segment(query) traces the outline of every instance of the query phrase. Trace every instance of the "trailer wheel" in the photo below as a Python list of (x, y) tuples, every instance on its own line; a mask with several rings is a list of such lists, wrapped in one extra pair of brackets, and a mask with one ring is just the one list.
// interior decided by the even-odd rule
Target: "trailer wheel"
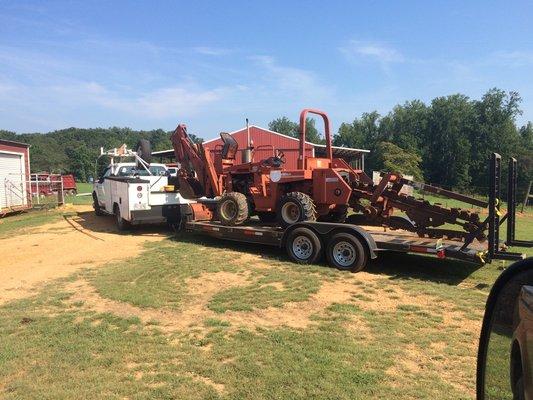
[(120, 231), (124, 231), (128, 229), (131, 226), (129, 222), (124, 219), (121, 215), (119, 206), (115, 204), (114, 210), (114, 214), (115, 216), (117, 229)]
[(104, 213), (101, 208), (99, 204), (97, 196), (95, 192), (94, 191), (92, 195), (93, 199), (93, 206), (95, 213), (96, 216), (104, 216)]
[(241, 224), (249, 218), (249, 208), (247, 199), (244, 194), (236, 192), (231, 192), (224, 194), (218, 202), (217, 207), (217, 214), (221, 223), (224, 225), (232, 226)]
[(285, 247), (288, 254), (292, 261), (302, 264), (313, 264), (319, 259), (322, 253), (322, 247), (319, 237), (311, 230), (304, 227), (299, 227), (290, 232), (287, 238)]
[(136, 149), (137, 155), (141, 158), (148, 164), (150, 164), (151, 160), (151, 145), (149, 140), (144, 139), (140, 139), (137, 144)]
[(364, 245), (358, 237), (352, 234), (346, 233), (336, 233), (327, 244), (326, 253), (326, 257), (330, 265), (336, 268), (344, 270), (349, 270), (353, 272), (360, 272), (365, 266), (368, 259), (368, 255)]
[(277, 215), (278, 221), (283, 228), (285, 228), (295, 223), (303, 221), (316, 221), (316, 210), (314, 202), (310, 196), (301, 192), (290, 192), (282, 197), (278, 207)]

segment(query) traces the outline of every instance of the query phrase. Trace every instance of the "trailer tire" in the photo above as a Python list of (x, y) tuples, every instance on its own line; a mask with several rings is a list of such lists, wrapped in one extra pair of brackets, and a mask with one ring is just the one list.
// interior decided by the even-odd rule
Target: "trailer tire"
[(291, 231), (288, 235), (285, 245), (287, 253), (292, 261), (301, 264), (313, 264), (319, 259), (322, 254), (322, 245), (319, 238), (310, 228), (300, 227)]
[(137, 155), (141, 158), (148, 164), (150, 164), (151, 160), (151, 145), (149, 140), (145, 139), (140, 139), (137, 144), (136, 149)]
[(277, 214), (277, 218), (280, 225), (285, 228), (295, 223), (305, 221), (316, 221), (316, 210), (314, 202), (310, 196), (301, 192), (290, 192), (282, 197), (279, 204)]
[(230, 192), (223, 195), (218, 202), (217, 207), (217, 214), (220, 221), (223, 225), (230, 226), (240, 225), (249, 218), (249, 208), (248, 201), (245, 195), (237, 192)]
[(327, 214), (320, 217), (318, 219), (319, 222), (326, 222), (341, 223), (345, 222), (346, 219), (348, 214), (348, 206), (338, 206), (336, 209), (332, 210)]
[(122, 217), (120, 212), (120, 208), (116, 203), (114, 207), (114, 212), (116, 223), (117, 229), (120, 231), (124, 231), (130, 228), (131, 224), (123, 218)]
[(326, 249), (326, 257), (329, 265), (338, 269), (347, 270), (354, 272), (360, 272), (365, 266), (368, 259), (368, 253), (366, 250), (365, 246), (357, 236), (349, 233), (342, 232), (334, 235), (328, 243)]
[(96, 216), (103, 216), (105, 215), (100, 206), (98, 200), (97, 196), (95, 192), (94, 191), (92, 195), (93, 199), (93, 206), (95, 213)]

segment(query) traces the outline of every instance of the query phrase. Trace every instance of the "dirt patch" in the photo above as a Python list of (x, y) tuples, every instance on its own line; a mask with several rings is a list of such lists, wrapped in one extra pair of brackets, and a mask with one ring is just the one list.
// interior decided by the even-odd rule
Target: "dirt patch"
[(89, 206), (73, 206), (77, 215), (58, 222), (37, 227), (24, 234), (1, 239), (0, 249), (10, 257), (0, 257), (0, 304), (33, 294), (36, 287), (58, 278), (65, 277), (79, 269), (98, 267), (108, 262), (136, 256), (142, 251), (144, 242), (162, 240), (167, 236), (165, 231), (158, 232), (153, 230), (136, 231), (134, 235), (119, 235), (115, 227), (113, 217), (96, 217)]
[(184, 374), (184, 375), (189, 377), (195, 381), (201, 382), (202, 383), (213, 388), (219, 395), (223, 395), (226, 391), (225, 386), (224, 384), (217, 383), (211, 380), (210, 378), (193, 373), (189, 372)]
[(403, 380), (406, 375), (427, 375), (427, 379), (432, 379), (430, 375), (435, 374), (444, 381), (452, 386), (459, 391), (474, 397), (475, 378), (474, 377), (475, 373), (471, 374), (462, 374), (457, 372), (461, 370), (461, 365), (475, 365), (475, 357), (466, 356), (462, 357), (456, 356), (446, 356), (446, 360), (443, 360), (441, 355), (440, 344), (435, 347), (433, 346), (423, 349), (413, 344), (409, 344), (402, 353), (398, 356), (394, 365), (386, 371), (387, 375)]
[[(366, 310), (380, 312), (396, 312), (400, 306), (408, 307), (412, 306), (421, 311), (431, 315), (434, 314), (443, 318), (442, 326), (446, 327), (460, 323), (458, 330), (474, 334), (476, 338), (481, 326), (481, 321), (468, 319), (463, 312), (456, 310), (456, 306), (452, 303), (446, 302), (436, 297), (424, 294), (414, 294), (403, 289), (399, 285), (390, 286), (381, 278), (382, 284), (373, 286), (369, 291), (361, 289), (358, 294), (364, 298), (358, 298), (356, 294), (353, 300), (361, 309)], [(356, 280), (375, 280), (376, 278), (370, 274), (363, 275), (359, 272)]]
[(82, 302), (85, 307), (101, 313), (111, 313), (123, 318), (138, 317), (143, 323), (148, 325), (154, 321), (158, 322), (157, 328), (165, 332), (182, 331), (189, 328), (202, 327), (205, 318), (212, 318), (220, 316), (207, 308), (207, 303), (214, 294), (227, 287), (247, 284), (248, 273), (239, 274), (221, 271), (223, 272), (201, 274), (199, 278), (186, 280), (186, 284), (189, 290), (188, 298), (183, 306), (182, 311), (177, 311), (164, 309), (146, 308), (137, 307), (127, 303), (104, 298), (85, 280), (79, 280), (67, 285), (66, 290), (73, 292), (70, 303)]
[(157, 328), (165, 332), (182, 331), (188, 329), (198, 329), (203, 334), (207, 330), (203, 322), (209, 318), (214, 318), (229, 322), (233, 330), (239, 327), (249, 328), (286, 326), (294, 328), (306, 328), (312, 321), (310, 316), (325, 309), (332, 304), (349, 301), (356, 289), (350, 282), (324, 282), (318, 292), (310, 297), (307, 301), (299, 302), (288, 302), (282, 307), (271, 307), (264, 309), (258, 309), (250, 312), (238, 311), (227, 311), (223, 313), (217, 313), (207, 308), (208, 302), (216, 293), (229, 287), (250, 284), (250, 273), (215, 272), (203, 274), (199, 277), (186, 281), (189, 293), (181, 311), (137, 307), (127, 303), (116, 301), (102, 297), (97, 292), (86, 280), (80, 280), (67, 284), (66, 289), (72, 293), (69, 303), (83, 304), (83, 307), (102, 313), (111, 313), (124, 318), (137, 317), (147, 326), (154, 321), (158, 322)]
[(253, 328), (257, 326), (266, 327), (273, 327), (286, 326), (294, 328), (305, 328), (311, 324), (311, 316), (322, 311), (334, 303), (343, 303), (349, 301), (355, 289), (351, 283), (339, 281), (340, 282), (329, 282), (325, 281), (316, 294), (310, 296), (307, 301), (299, 302), (289, 302), (280, 307), (271, 307), (264, 309), (258, 309), (251, 312), (242, 312), (228, 311), (223, 314), (223, 318), (234, 324), (238, 324)]

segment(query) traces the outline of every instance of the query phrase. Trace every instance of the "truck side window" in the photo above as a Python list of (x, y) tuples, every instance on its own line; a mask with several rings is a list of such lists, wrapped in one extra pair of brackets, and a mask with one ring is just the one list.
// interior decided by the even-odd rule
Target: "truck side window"
[(104, 171), (103, 173), (100, 177), (98, 181), (99, 183), (103, 183), (105, 177), (108, 177), (111, 173), (111, 167), (107, 167)]

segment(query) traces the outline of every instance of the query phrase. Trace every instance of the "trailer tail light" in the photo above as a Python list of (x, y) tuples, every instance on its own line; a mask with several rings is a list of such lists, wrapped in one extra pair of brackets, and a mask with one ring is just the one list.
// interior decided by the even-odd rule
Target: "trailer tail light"
[(142, 191), (143, 187), (141, 186), (137, 186), (137, 191), (140, 191), (138, 192)]
[(445, 249), (439, 249), (437, 252), (437, 257), (440, 259), (444, 259), (446, 258)]

